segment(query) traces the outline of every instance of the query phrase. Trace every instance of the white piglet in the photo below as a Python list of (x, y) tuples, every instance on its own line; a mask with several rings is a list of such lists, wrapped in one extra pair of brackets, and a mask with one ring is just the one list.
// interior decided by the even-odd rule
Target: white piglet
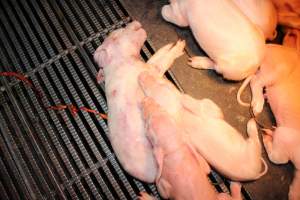
[(207, 53), (209, 57), (192, 57), (189, 63), (192, 67), (204, 69), (214, 69), (221, 74), (227, 79), (236, 80), (241, 80), (255, 73), (262, 61), (265, 49), (265, 40), (263, 34), (238, 7), (232, 0), (170, 0), (170, 4), (162, 7), (162, 15), (165, 20), (173, 23), (179, 26), (190, 26), (191, 29), (197, 41), (203, 50)]
[[(202, 156), (194, 151), (190, 142), (185, 136), (184, 129), (177, 124), (173, 117), (162, 108), (151, 98), (145, 98), (142, 104), (143, 115), (144, 117), (147, 129), (147, 136), (153, 146), (153, 150), (159, 169), (156, 179), (156, 184), (159, 192), (163, 198), (179, 200), (197, 200), (201, 199), (210, 200), (242, 200), (240, 189), (241, 189), (240, 184), (236, 183), (231, 183), (231, 191), (232, 197), (225, 193), (218, 194), (211, 183), (209, 182), (208, 175), (210, 172), (210, 168), (208, 164)], [(142, 195), (141, 199), (147, 200), (146, 195)]]
[(175, 119), (185, 136), (190, 139), (190, 144), (194, 146), (195, 150), (212, 166), (219, 172), (229, 178), (236, 181), (244, 181), (257, 179), (266, 173), (268, 168), (261, 156), (261, 145), (258, 136), (256, 125), (254, 120), (249, 121), (247, 127), (248, 138), (246, 140), (240, 133), (224, 120), (223, 114), (220, 108), (210, 99), (195, 99), (188, 95), (180, 93), (174, 85), (167, 80), (159, 78), (148, 72), (142, 72), (139, 77), (139, 81), (142, 89), (146, 95), (154, 99), (161, 106)]
[[(159, 50), (159, 54), (154, 54), (149, 60), (147, 64), (140, 59), (140, 51), (146, 39), (146, 33), (139, 22), (135, 21), (123, 28), (113, 31), (97, 49), (94, 55), (94, 59), (100, 67), (98, 75), (98, 81), (105, 81), (105, 92), (107, 97), (108, 107), (108, 114), (109, 138), (117, 157), (124, 169), (133, 176), (143, 181), (150, 182), (154, 182), (157, 172), (157, 168), (155, 160), (152, 153), (152, 148), (146, 137), (144, 123), (139, 105), (144, 97), (144, 95), (138, 83), (138, 75), (144, 71), (152, 71), (158, 76), (162, 78), (165, 70), (169, 68), (175, 58), (183, 54), (183, 50), (185, 43), (182, 41), (177, 42), (175, 45), (171, 44), (165, 46)], [(155, 63), (159, 60), (159, 64)]]

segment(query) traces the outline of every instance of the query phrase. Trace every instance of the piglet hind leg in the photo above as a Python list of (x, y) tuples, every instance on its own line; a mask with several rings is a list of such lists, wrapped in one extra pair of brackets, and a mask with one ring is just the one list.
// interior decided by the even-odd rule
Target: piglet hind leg
[(218, 196), (217, 200), (242, 200), (241, 189), (241, 184), (237, 182), (231, 182), (230, 187), (231, 196), (228, 194), (224, 193), (220, 193)]
[[(292, 141), (294, 141), (294, 138), (291, 138), (291, 131), (293, 131), (289, 128), (283, 127), (277, 127), (274, 132), (270, 130), (266, 129), (264, 129), (265, 135), (263, 135), (263, 142), (269, 158), (273, 163), (278, 164), (284, 164), (288, 162), (290, 160), (292, 161), (295, 167), (295, 173), (292, 184), (290, 186), (289, 196), (289, 200), (300, 200), (300, 174), (299, 170), (300, 162), (299, 158), (295, 153), (295, 149), (292, 149), (293, 145), (294, 144), (286, 145), (288, 144)], [(287, 151), (290, 150), (292, 151)]]
[(203, 56), (197, 56), (189, 58), (188, 65), (189, 65), (194, 68), (199, 69), (215, 69), (215, 64), (210, 58)]
[(192, 97), (188, 95), (183, 95), (181, 99), (181, 102), (184, 108), (188, 111), (197, 116), (199, 116), (201, 117), (205, 115), (214, 118), (222, 119), (224, 118), (222, 110), (211, 100), (209, 99), (205, 99), (199, 100)]
[(280, 127), (278, 127), (274, 132), (268, 129), (264, 129), (262, 130), (266, 133), (264, 134), (263, 135), (263, 143), (266, 150), (269, 158), (273, 163), (278, 164), (284, 164), (288, 162), (289, 160), (288, 153), (285, 151), (286, 149), (285, 145), (281, 142), (280, 143), (281, 139), (277, 136), (279, 136), (280, 132), (284, 131), (284, 128)]
[(158, 50), (147, 62), (147, 64), (153, 65), (156, 69), (158, 72), (160, 77), (162, 77), (165, 72), (170, 68), (173, 63), (175, 59), (183, 55), (184, 53), (185, 41), (183, 40), (179, 40), (174, 44), (168, 44)]

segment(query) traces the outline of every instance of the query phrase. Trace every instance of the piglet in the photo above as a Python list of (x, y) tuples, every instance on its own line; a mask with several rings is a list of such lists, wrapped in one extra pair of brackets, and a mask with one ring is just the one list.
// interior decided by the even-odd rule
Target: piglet
[(263, 31), (265, 38), (269, 40), (273, 40), (276, 36), (277, 34), (276, 30), (277, 22), (277, 13), (272, 1), (270, 0), (233, 0), (236, 4), (249, 19)]
[(220, 108), (211, 99), (203, 99), (199, 100), (185, 94), (180, 93), (174, 85), (168, 81), (157, 77), (149, 72), (144, 72), (139, 75), (139, 83), (146, 96), (151, 97), (171, 115), (179, 126), (183, 128), (184, 132), (198, 153), (202, 155), (208, 163), (212, 166), (219, 172), (232, 180), (239, 181), (252, 180), (257, 179), (266, 173), (268, 168), (261, 156), (261, 145), (258, 136), (256, 125), (254, 120), (248, 121), (247, 130), (249, 136), (246, 140), (237, 130), (224, 120), (224, 116)]
[[(231, 190), (232, 198), (226, 193), (218, 194), (217, 193), (209, 181), (207, 176), (210, 171), (210, 167), (203, 157), (195, 152), (187, 139), (183, 133), (184, 129), (180, 128), (172, 117), (164, 110), (152, 99), (146, 97), (142, 103), (143, 114), (147, 129), (147, 137), (150, 141), (153, 147), (153, 152), (157, 162), (159, 170), (156, 179), (156, 184), (160, 194), (164, 198), (183, 200), (193, 200), (206, 199), (204, 200), (231, 199), (242, 200), (240, 189), (240, 184), (236, 183), (231, 183)], [(144, 199), (152, 199), (148, 196), (143, 194), (141, 198)]]
[(265, 39), (263, 34), (238, 7), (232, 0), (171, 0), (169, 5), (163, 6), (161, 13), (165, 20), (182, 27), (189, 26), (202, 49), (207, 53), (210, 58), (204, 56), (191, 58), (189, 64), (193, 67), (203, 69), (214, 69), (221, 74), (227, 79), (236, 80), (241, 80), (256, 72), (263, 58), (265, 49)]
[[(252, 100), (251, 104), (253, 109), (253, 114), (258, 115), (262, 111), (264, 103), (264, 98), (266, 97), (270, 105), (272, 111), (276, 119), (277, 127), (273, 130), (264, 129), (263, 142), (269, 158), (273, 162), (277, 164), (282, 164), (291, 161), (295, 167), (295, 175), (292, 183), (290, 187), (289, 196), (290, 200), (300, 200), (300, 95), (299, 91), (300, 85), (300, 54), (295, 49), (273, 44), (268, 44), (265, 58), (259, 70), (250, 80), (250, 84), (252, 92)], [(265, 88), (266, 93), (263, 95), (263, 88)], [(243, 85), (247, 84), (246, 80)]]
[(141, 61), (139, 53), (146, 38), (146, 33), (139, 22), (135, 21), (129, 24), (124, 28), (113, 31), (97, 49), (94, 55), (94, 59), (100, 67), (98, 75), (98, 82), (105, 81), (105, 89), (108, 105), (108, 114), (109, 138), (115, 153), (123, 168), (131, 175), (145, 182), (153, 182), (157, 174), (157, 168), (155, 160), (152, 153), (152, 148), (145, 135), (145, 129), (139, 105), (144, 95), (138, 84), (138, 75), (144, 71), (151, 71), (159, 77), (163, 77), (163, 72), (170, 67), (175, 58), (183, 54), (184, 41), (179, 41), (175, 44), (169, 44), (163, 47), (149, 59), (148, 63)]

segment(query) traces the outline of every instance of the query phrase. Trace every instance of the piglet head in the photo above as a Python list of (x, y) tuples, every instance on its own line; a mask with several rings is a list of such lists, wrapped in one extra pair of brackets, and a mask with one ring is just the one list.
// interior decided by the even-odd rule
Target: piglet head
[(129, 23), (125, 28), (121, 28), (116, 30), (111, 33), (97, 49), (94, 55), (94, 59), (98, 64), (99, 66), (104, 68), (109, 65), (114, 61), (120, 61), (120, 59), (126, 59), (134, 57), (138, 57), (140, 51), (144, 42), (145, 42), (147, 36), (145, 31), (142, 27), (140, 23), (136, 21)]

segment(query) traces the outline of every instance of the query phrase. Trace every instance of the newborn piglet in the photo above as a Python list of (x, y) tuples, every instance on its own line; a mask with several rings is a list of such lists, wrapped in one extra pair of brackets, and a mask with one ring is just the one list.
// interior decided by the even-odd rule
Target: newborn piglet
[[(189, 141), (185, 136), (184, 131), (167, 112), (162, 109), (153, 99), (146, 97), (142, 103), (143, 114), (147, 130), (147, 137), (151, 143), (153, 148), (153, 152), (158, 166), (158, 173), (156, 179), (156, 184), (160, 194), (164, 198), (183, 200), (197, 200), (201, 199), (210, 200), (231, 200), (229, 199), (241, 200), (240, 184), (236, 183), (231, 183), (231, 191), (232, 197), (225, 193), (217, 194), (217, 193), (208, 179), (210, 168), (208, 164), (201, 155), (196, 153)], [(150, 197), (146, 195), (142, 195), (141, 199), (149, 199)]]
[[(144, 98), (144, 94), (138, 84), (138, 75), (144, 71), (151, 71), (161, 78), (166, 69), (169, 68), (173, 61), (179, 56), (183, 54), (184, 41), (179, 41), (175, 44), (168, 44), (161, 49), (149, 59), (149, 63), (143, 62), (140, 58), (140, 51), (146, 39), (146, 33), (139, 22), (133, 21), (124, 28), (119, 29), (112, 32), (97, 49), (94, 55), (94, 59), (100, 67), (98, 75), (98, 82), (105, 81), (105, 90), (108, 106), (108, 115), (109, 137), (111, 143), (114, 151), (123, 168), (131, 175), (145, 182), (154, 182), (157, 173), (157, 169), (150, 144), (146, 137), (144, 124), (139, 106), (140, 102)], [(163, 58), (159, 65), (155, 65), (155, 60)]]
[(189, 26), (201, 48), (208, 54), (209, 58), (204, 56), (191, 58), (189, 64), (193, 67), (203, 69), (213, 69), (224, 76), (224, 78), (234, 80), (241, 80), (256, 72), (263, 58), (265, 49), (265, 40), (264, 35), (260, 29), (255, 25), (250, 20), (239, 8), (234, 1), (230, 0), (172, 0), (169, 5), (162, 6), (162, 15), (165, 20), (182, 27)]
[(139, 81), (142, 89), (146, 95), (152, 98), (170, 114), (184, 131), (186, 137), (190, 138), (190, 142), (199, 154), (204, 157), (206, 161), (220, 173), (232, 180), (239, 181), (253, 180), (259, 178), (266, 173), (268, 168), (261, 154), (261, 147), (255, 122), (254, 120), (249, 121), (247, 127), (248, 138), (244, 138), (235, 128), (225, 121), (222, 110), (211, 99), (203, 99), (199, 100), (185, 94), (180, 93), (176, 87), (166, 79), (159, 78), (148, 72), (142, 72), (139, 77)]

